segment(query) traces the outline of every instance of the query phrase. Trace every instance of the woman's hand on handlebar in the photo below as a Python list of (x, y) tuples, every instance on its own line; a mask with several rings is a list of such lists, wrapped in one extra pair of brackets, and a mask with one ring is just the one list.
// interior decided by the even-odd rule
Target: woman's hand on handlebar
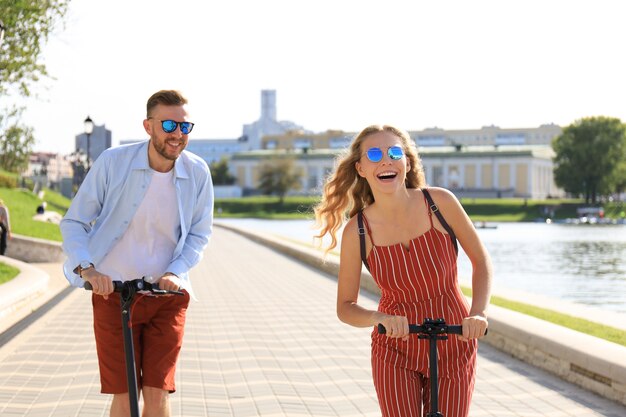
[(94, 268), (90, 268), (82, 273), (82, 278), (91, 284), (93, 294), (95, 294), (103, 296), (105, 300), (108, 299), (108, 295), (114, 292), (114, 288), (112, 280), (108, 275), (103, 274), (99, 272)]
[(393, 338), (400, 338), (404, 341), (409, 341), (409, 325), (407, 317), (402, 316), (381, 314), (381, 315), (377, 320), (377, 324), (381, 324), (385, 327), (386, 331), (386, 336)]
[(480, 338), (485, 335), (488, 326), (488, 322), (486, 317), (482, 315), (475, 315), (464, 318), (462, 322), (463, 334), (458, 336), (459, 340), (467, 341)]

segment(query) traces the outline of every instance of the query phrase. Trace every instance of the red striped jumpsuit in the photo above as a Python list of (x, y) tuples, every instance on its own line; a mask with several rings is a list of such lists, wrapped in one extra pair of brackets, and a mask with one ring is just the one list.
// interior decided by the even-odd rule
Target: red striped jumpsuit
[[(425, 318), (444, 318), (447, 324), (459, 324), (468, 316), (469, 306), (458, 285), (456, 254), (449, 235), (433, 227), (432, 214), (429, 207), (430, 230), (411, 240), (408, 250), (400, 243), (389, 246), (376, 246), (365, 216), (364, 222), (373, 246), (367, 258), (371, 274), (381, 290), (381, 297), (378, 310), (386, 314), (401, 315), (408, 317), (409, 323), (421, 324)], [(372, 335), (372, 369), (374, 382), (383, 417), (396, 417), (421, 416), (430, 410), (429, 353), (428, 340), (418, 339), (417, 334), (411, 334), (408, 342), (381, 334), (375, 328)], [(450, 334), (449, 339), (438, 343), (438, 370), (439, 410), (446, 417), (467, 417), (474, 386), (477, 341), (463, 342)]]

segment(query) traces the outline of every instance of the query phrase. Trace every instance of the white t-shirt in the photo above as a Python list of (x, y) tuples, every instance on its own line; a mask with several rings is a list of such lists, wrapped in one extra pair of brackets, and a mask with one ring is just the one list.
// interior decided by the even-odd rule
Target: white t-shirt
[(153, 277), (155, 281), (164, 274), (172, 259), (175, 248), (180, 236), (180, 219), (174, 182), (174, 170), (165, 173), (161, 173), (153, 170), (149, 186), (143, 199), (123, 236), (104, 259), (97, 267), (100, 272), (108, 275), (115, 281), (126, 281), (146, 277)]

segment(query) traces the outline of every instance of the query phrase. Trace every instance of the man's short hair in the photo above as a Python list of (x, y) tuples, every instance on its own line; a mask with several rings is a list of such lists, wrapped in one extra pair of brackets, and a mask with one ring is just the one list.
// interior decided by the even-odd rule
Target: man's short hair
[(169, 106), (181, 106), (187, 104), (187, 100), (179, 91), (175, 90), (160, 90), (152, 95), (147, 102), (147, 117), (149, 118), (151, 116), (151, 112), (158, 104)]

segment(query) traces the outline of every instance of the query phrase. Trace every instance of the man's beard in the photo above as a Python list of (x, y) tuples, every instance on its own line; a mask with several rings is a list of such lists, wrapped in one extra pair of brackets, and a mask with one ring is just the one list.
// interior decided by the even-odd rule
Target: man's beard
[(167, 159), (171, 161), (175, 161), (183, 150), (185, 149), (186, 145), (184, 141), (180, 141), (181, 145), (180, 146), (180, 150), (177, 154), (173, 155), (167, 153), (167, 140), (160, 142), (157, 141), (156, 138), (152, 138), (152, 142), (154, 147), (158, 154)]

